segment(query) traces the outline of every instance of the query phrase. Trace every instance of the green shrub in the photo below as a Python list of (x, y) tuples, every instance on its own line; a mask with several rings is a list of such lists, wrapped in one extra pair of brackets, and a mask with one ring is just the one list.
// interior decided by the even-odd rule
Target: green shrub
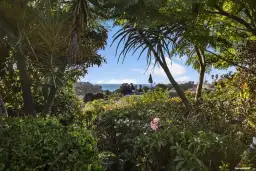
[[(226, 94), (218, 95), (219, 92), (204, 94), (204, 100), (202, 104), (198, 104), (190, 114), (188, 118), (184, 117), (185, 113), (185, 109), (180, 99), (176, 98), (168, 99), (168, 92), (155, 90), (147, 93), (141, 96), (137, 99), (132, 96), (121, 100), (126, 102), (126, 104), (106, 111), (98, 115), (95, 129), (95, 133), (98, 139), (98, 146), (101, 151), (108, 151), (112, 153), (112, 157), (110, 161), (114, 167), (109, 167), (109, 171), (116, 169), (128, 171), (133, 169), (136, 170), (160, 170), (158, 171), (172, 170), (176, 171), (184, 169), (205, 170), (210, 170), (214, 171), (224, 167), (233, 170), (241, 158), (243, 151), (247, 149), (251, 142), (252, 137), (255, 132), (250, 130), (247, 124), (235, 125), (230, 122), (235, 116), (232, 103), (227, 103), (228, 97), (222, 98)], [(157, 130), (153, 131), (150, 126), (152, 119), (157, 117), (160, 118), (160, 124)], [(187, 92), (189, 98), (194, 98), (193, 94)], [(112, 159), (114, 155), (117, 159)]]
[(87, 127), (91, 127), (95, 119), (100, 113), (104, 111), (104, 109), (103, 107), (105, 103), (105, 101), (101, 99), (102, 100), (89, 101), (91, 102), (86, 103), (83, 109), (83, 110), (82, 114), (78, 115), (75, 116), (76, 121), (82, 123), (80, 122), (85, 122)]
[(62, 88), (58, 93), (54, 101), (54, 104), (51, 111), (52, 115), (57, 116), (63, 118), (68, 118), (72, 117), (76, 115), (81, 115), (82, 113), (81, 104), (82, 106), (82, 101), (79, 101), (78, 99), (70, 88)]
[(132, 92), (131, 86), (127, 83), (123, 83), (118, 90), (116, 90), (117, 93), (121, 93), (123, 95), (131, 94)]
[(172, 87), (166, 84), (158, 84), (153, 88), (156, 89), (161, 89), (166, 90), (167, 89), (168, 90), (172, 88)]
[[(183, 107), (181, 104), (176, 104), (168, 102), (164, 102), (160, 99), (156, 101), (152, 102), (148, 102), (144, 99), (147, 102), (143, 103), (135, 103), (134, 105), (123, 108), (108, 111), (104, 113), (98, 117), (95, 132), (97, 136), (98, 140), (99, 149), (102, 151), (109, 151), (115, 154), (119, 163), (119, 170), (128, 170), (135, 167), (140, 164), (140, 169), (143, 169), (140, 157), (142, 158), (146, 156), (146, 151), (140, 150), (141, 147), (151, 146), (150, 141), (144, 144), (137, 141), (137, 138), (144, 135), (144, 133), (151, 135), (153, 132), (151, 129), (149, 124), (152, 119), (158, 116), (161, 116), (161, 122), (172, 123), (172, 117), (182, 117), (183, 114), (169, 109), (173, 108), (174, 109), (180, 108), (181, 112)], [(152, 170), (157, 169), (152, 167)], [(167, 116), (173, 116), (168, 118)], [(108, 170), (114, 170), (112, 168)]]
[[(232, 125), (226, 125), (227, 130), (223, 127), (224, 123), (221, 123), (222, 131), (213, 129), (217, 128), (217, 124), (212, 125), (202, 124), (202, 126), (194, 125), (194, 120), (188, 121), (183, 118), (183, 107), (178, 108), (175, 104), (164, 103), (164, 102), (147, 105), (129, 107), (108, 111), (99, 117), (95, 132), (97, 133), (99, 147), (101, 151), (109, 151), (115, 154), (119, 163), (120, 168), (127, 170), (138, 167), (142, 170), (178, 170), (195, 168), (195, 170), (216, 170), (222, 163), (222, 161), (228, 162), (232, 168), (240, 161), (240, 154), (247, 148), (241, 139), (236, 134), (239, 129), (232, 130)], [(158, 130), (154, 131), (150, 128), (150, 121), (156, 117), (160, 117), (160, 126)], [(220, 124), (220, 120), (216, 123)]]
[(98, 171), (102, 170), (99, 160), (95, 141), (89, 131), (78, 127), (65, 127), (59, 124), (58, 119), (24, 118), (6, 118), (4, 121), (4, 126), (0, 130), (0, 135), (1, 139), (0, 144), (0, 170), (30, 170), (28, 171), (37, 170), (75, 170)]

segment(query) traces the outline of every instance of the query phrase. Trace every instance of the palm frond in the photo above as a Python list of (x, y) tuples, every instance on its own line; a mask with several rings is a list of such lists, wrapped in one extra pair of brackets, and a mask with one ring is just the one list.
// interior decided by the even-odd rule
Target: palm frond
[[(134, 26), (134, 24), (127, 24), (122, 27), (114, 36), (112, 44), (118, 40), (117, 46), (116, 53), (117, 54), (121, 43), (125, 44), (124, 45), (120, 52), (118, 56), (118, 63), (123, 55), (123, 61), (130, 51), (133, 55), (134, 54), (138, 51), (140, 51), (138, 58), (139, 59), (145, 51), (147, 51), (146, 56), (147, 61), (147, 65), (149, 66), (153, 60), (152, 61), (152, 56), (156, 57), (155, 56), (157, 52), (158, 56), (163, 56), (167, 55), (171, 58), (171, 54), (173, 42), (176, 31), (175, 32), (176, 27), (172, 28), (166, 27), (149, 28), (146, 27), (142, 28)], [(155, 59), (155, 63), (154, 66), (159, 61)]]

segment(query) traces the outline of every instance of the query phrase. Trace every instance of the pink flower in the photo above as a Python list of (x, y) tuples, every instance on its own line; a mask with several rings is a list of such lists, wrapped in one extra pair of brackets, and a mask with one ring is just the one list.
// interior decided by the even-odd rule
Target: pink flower
[(150, 123), (151, 129), (153, 130), (157, 130), (158, 128), (158, 124), (160, 119), (158, 118), (154, 118)]

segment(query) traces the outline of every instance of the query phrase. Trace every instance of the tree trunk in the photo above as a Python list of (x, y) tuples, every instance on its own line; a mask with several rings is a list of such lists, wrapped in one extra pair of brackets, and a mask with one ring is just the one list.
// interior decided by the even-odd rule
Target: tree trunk
[(187, 110), (190, 111), (192, 110), (192, 107), (190, 103), (186, 97), (183, 91), (173, 77), (167, 66), (163, 66), (161, 65), (165, 72), (169, 80), (177, 93), (181, 99)]
[(195, 96), (196, 103), (201, 97), (202, 90), (204, 79), (205, 71), (205, 67), (204, 66), (200, 66), (199, 80), (196, 92), (196, 98)]
[(63, 64), (62, 68), (61, 66), (59, 70), (60, 75), (59, 78), (56, 79), (56, 85), (51, 88), (50, 91), (49, 95), (48, 95), (46, 103), (43, 110), (43, 116), (46, 116), (49, 112), (50, 114), (53, 104), (54, 106), (54, 101), (59, 88), (62, 87), (63, 83), (61, 81), (64, 76), (65, 70), (67, 66), (67, 64)]
[(36, 116), (34, 105), (34, 100), (32, 95), (31, 88), (30, 79), (27, 70), (26, 71), (27, 65), (27, 60), (25, 56), (23, 55), (18, 55), (20, 56), (16, 56), (17, 63), (17, 67), (19, 71), (20, 76), (20, 80), (22, 92), (22, 95), (24, 103), (24, 110), (25, 114), (33, 116)]
[(1, 106), (0, 111), (1, 116), (8, 116), (7, 110), (5, 106), (4, 102), (0, 94), (0, 108)]
[(205, 58), (204, 54), (201, 50), (201, 49), (196, 46), (197, 47), (195, 47), (199, 62), (200, 67), (199, 76), (198, 85), (197, 87), (195, 101), (198, 102), (198, 101), (201, 97), (202, 90), (204, 79), (205, 72), (206, 68), (205, 63)]
[(4, 116), (8, 116), (8, 114), (3, 100), (2, 99), (1, 94), (0, 97), (0, 128), (3, 127), (3, 123), (4, 125), (2, 117)]
[(137, 32), (143, 37), (143, 38), (147, 44), (154, 55), (155, 58), (157, 62), (158, 62), (165, 72), (169, 80), (173, 86), (175, 90), (181, 99), (186, 108), (189, 112), (192, 110), (192, 107), (190, 103), (186, 97), (184, 93), (178, 84), (173, 77), (167, 65), (165, 58), (165, 56), (161, 48), (160, 47), (159, 52), (156, 51), (152, 45), (148, 40), (146, 36), (140, 31)]
[(47, 98), (46, 103), (43, 110), (43, 116), (45, 116), (49, 113), (51, 112), (52, 107), (54, 103), (54, 102), (58, 89), (57, 87), (52, 87), (50, 90), (50, 92)]
[(159, 54), (160, 55), (157, 55), (156, 51), (155, 52), (154, 54), (157, 56), (155, 56), (161, 66), (164, 70), (169, 80), (177, 93), (181, 99), (186, 108), (189, 112), (192, 110), (192, 107), (190, 103), (186, 97), (183, 91), (180, 87), (178, 83), (176, 82), (171, 73), (166, 62), (164, 53), (163, 52), (161, 48)]

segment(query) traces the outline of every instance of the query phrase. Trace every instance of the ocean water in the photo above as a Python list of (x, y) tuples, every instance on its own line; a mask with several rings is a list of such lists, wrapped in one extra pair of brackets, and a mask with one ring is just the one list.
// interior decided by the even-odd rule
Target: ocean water
[[(108, 90), (112, 92), (120, 88), (121, 84), (97, 84), (100, 85), (102, 88), (102, 90)], [(144, 86), (150, 87), (150, 85), (148, 84), (141, 84), (144, 88)], [(137, 86), (138, 89), (140, 84), (134, 84), (134, 86), (138, 85)]]

